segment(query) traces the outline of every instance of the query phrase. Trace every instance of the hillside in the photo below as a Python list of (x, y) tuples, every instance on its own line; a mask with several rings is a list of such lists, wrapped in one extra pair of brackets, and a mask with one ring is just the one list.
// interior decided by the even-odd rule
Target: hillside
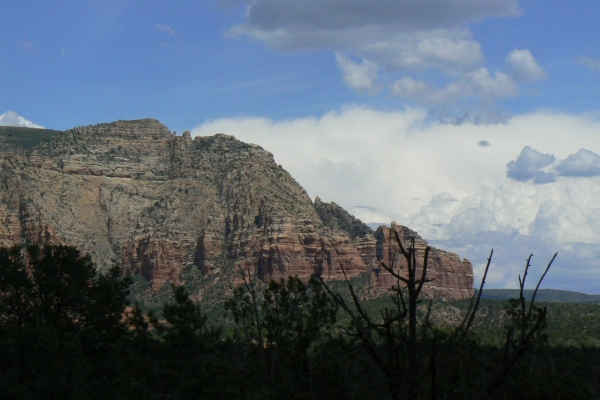
[[(600, 295), (592, 295), (570, 291), (550, 289), (539, 289), (536, 298), (537, 301), (548, 302), (582, 303), (593, 303), (600, 304)], [(504, 300), (512, 298), (518, 298), (519, 294), (519, 289), (484, 289), (482, 295), (483, 298), (500, 300)], [(531, 299), (534, 290), (525, 290), (524, 295), (526, 299)]]
[(10, 148), (14, 150), (21, 149), (26, 151), (31, 150), (43, 142), (48, 142), (50, 141), (62, 133), (61, 131), (46, 129), (28, 128), (22, 127), (0, 126), (0, 147), (5, 148)]

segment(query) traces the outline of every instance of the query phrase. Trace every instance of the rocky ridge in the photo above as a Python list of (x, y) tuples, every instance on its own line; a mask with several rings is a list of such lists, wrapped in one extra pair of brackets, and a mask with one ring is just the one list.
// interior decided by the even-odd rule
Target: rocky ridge
[[(395, 251), (390, 229), (383, 227), (374, 232), (334, 203), (325, 203), (317, 198), (314, 205), (306, 192), (274, 159), (272, 154), (255, 145), (244, 143), (224, 134), (192, 139), (188, 131), (179, 137), (155, 119), (143, 119), (76, 128), (63, 132), (28, 132), (28, 146), (23, 146), (0, 133), (0, 246), (24, 242), (73, 244), (90, 254), (102, 269), (117, 262), (127, 274), (143, 275), (157, 291), (168, 281), (179, 283), (181, 270), (195, 265), (206, 275), (218, 274), (219, 265), (215, 260), (225, 257), (264, 281), (295, 275), (306, 278), (317, 273), (327, 279), (340, 279), (342, 265), (349, 278), (369, 274), (375, 287), (386, 288), (391, 284), (391, 277), (379, 269), (378, 264)], [(431, 293), (439, 293), (452, 299), (471, 296), (473, 285), (472, 265), (454, 254), (435, 249), (432, 253), (431, 270), (433, 280), (425, 289)], [(407, 241), (414, 236), (421, 247), (426, 243), (406, 227), (394, 226)]]

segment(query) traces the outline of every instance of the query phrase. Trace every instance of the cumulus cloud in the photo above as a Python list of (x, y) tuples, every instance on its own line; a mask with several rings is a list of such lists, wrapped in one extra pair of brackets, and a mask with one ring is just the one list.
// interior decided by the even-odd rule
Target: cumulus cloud
[(378, 80), (378, 69), (376, 64), (367, 60), (363, 60), (362, 63), (357, 63), (340, 53), (336, 52), (336, 58), (338, 67), (341, 69), (343, 79), (347, 86), (351, 88), (359, 94), (369, 94), (374, 95), (380, 90), (381, 86)]
[(490, 101), (517, 96), (519, 91), (517, 84), (507, 75), (500, 72), (497, 72), (492, 76), (486, 68), (482, 67), (475, 70), (465, 73), (459, 80), (452, 82), (443, 88), (436, 87), (424, 81), (406, 77), (395, 82), (392, 88), (392, 93), (398, 96), (419, 101), (426, 104), (439, 104), (450, 103), (465, 97), (473, 97), (482, 98)]
[(493, 77), (487, 69), (482, 67), (473, 71), (467, 72), (460, 81), (449, 85), (453, 91), (462, 92), (471, 95), (480, 96), (491, 99), (513, 97), (518, 96), (518, 86), (507, 75), (496, 71)]
[[(480, 45), (474, 38), (468, 24), (488, 18), (518, 16), (520, 12), (517, 0), (382, 0), (374, 2), (369, 0), (308, 0), (304, 1), (284, 0), (221, 0), (226, 7), (246, 2), (246, 12), (243, 22), (232, 27), (225, 34), (230, 37), (248, 37), (261, 42), (273, 49), (286, 50), (326, 48), (335, 51), (345, 84), (359, 94), (378, 92), (381, 87), (376, 79), (378, 69), (393, 75), (421, 73), (429, 69), (437, 69), (454, 78), (462, 78), (445, 88), (436, 88), (425, 82), (406, 77), (396, 82), (391, 90), (396, 94), (421, 103), (436, 104), (453, 101), (458, 96), (482, 96), (496, 100), (517, 95), (516, 85), (505, 74), (495, 73), (493, 77), (486, 69), (478, 68), (485, 59)], [(364, 61), (359, 64), (350, 60), (347, 54)]]
[(533, 179), (537, 183), (547, 183), (555, 180), (552, 174), (542, 171), (543, 168), (553, 163), (556, 159), (554, 155), (549, 154), (545, 154), (533, 149), (529, 146), (525, 146), (517, 158), (517, 159), (508, 163), (507, 177), (522, 182)]
[[(311, 196), (319, 196), (325, 201), (335, 201), (345, 207), (357, 205), (373, 206), (387, 213), (401, 213), (405, 215), (416, 211), (437, 193), (446, 192), (457, 198), (480, 192), (484, 188), (496, 187), (506, 179), (506, 162), (525, 151), (523, 147), (551, 149), (555, 158), (564, 159), (580, 150), (584, 146), (589, 149), (600, 149), (600, 137), (596, 134), (600, 127), (600, 123), (584, 116), (554, 115), (543, 112), (515, 117), (504, 125), (478, 125), (468, 122), (460, 126), (442, 124), (428, 119), (428, 110), (410, 108), (405, 110), (385, 112), (362, 107), (353, 106), (321, 115), (290, 120), (274, 121), (267, 118), (227, 118), (208, 121), (193, 130), (193, 135), (211, 135), (217, 132), (232, 134), (242, 140), (258, 144), (274, 153), (275, 157), (308, 191)], [(367, 168), (370, 172), (359, 179), (344, 178), (343, 170), (347, 168), (356, 176)], [(328, 175), (320, 172), (323, 167), (336, 172), (337, 183)], [(493, 148), (485, 148), (476, 144), (483, 139), (493, 144)], [(514, 170), (516, 175), (523, 174), (522, 168)]]
[(0, 115), (0, 126), (14, 126), (18, 127), (39, 128), (44, 128), (43, 126), (35, 124), (32, 122), (19, 115), (15, 112), (10, 110)]
[[(492, 287), (514, 287), (516, 277), (523, 267), (524, 258), (530, 253), (534, 253), (542, 266), (556, 250), (560, 256), (547, 284), (559, 288), (591, 292), (597, 292), (597, 286), (600, 281), (600, 271), (589, 267), (600, 259), (600, 191), (600, 180), (594, 179), (563, 180), (545, 185), (533, 185), (528, 182), (509, 181), (492, 190), (458, 200), (446, 193), (435, 196), (420, 211), (405, 219), (404, 223), (429, 239), (433, 245), (454, 251), (473, 261), (480, 278), (485, 258), (494, 247), (493, 275), (488, 281)], [(442, 195), (445, 201), (439, 202)]]
[(568, 157), (556, 167), (556, 171), (564, 176), (581, 177), (600, 176), (600, 155), (597, 154), (589, 150), (581, 149), (576, 153)]
[(600, 176), (600, 155), (589, 150), (581, 148), (577, 153), (569, 155), (565, 160), (557, 160), (555, 156), (550, 154), (544, 154), (533, 149), (529, 145), (523, 148), (517, 159), (508, 163), (507, 177), (522, 182), (531, 180), (535, 183), (548, 183), (556, 181), (558, 176), (569, 177), (587, 177)]
[(499, 232), (506, 235), (515, 236), (518, 234), (518, 230), (511, 226), (499, 223), (494, 212), (486, 208), (479, 207), (475, 208), (469, 208), (453, 216), (447, 227), (448, 234), (456, 240), (462, 240), (484, 233), (495, 232)]
[(314, 29), (295, 25), (290, 29), (281, 28), (273, 31), (265, 31), (254, 26), (238, 25), (231, 28), (226, 34), (230, 37), (248, 36), (263, 42), (269, 47), (280, 50), (289, 50), (327, 48), (347, 52), (372, 61), (390, 71), (416, 72), (428, 69), (437, 68), (449, 73), (455, 73), (469, 69), (480, 63), (483, 59), (481, 47), (472, 37), (470, 30), (463, 28), (423, 30), (418, 30), (408, 27), (388, 26), (384, 24), (359, 24), (325, 29)]
[[(590, 117), (540, 113), (516, 116), (504, 125), (478, 125), (468, 122), (460, 126), (442, 124), (429, 119), (427, 110), (413, 109), (386, 112), (360, 107), (348, 107), (319, 116), (279, 121), (262, 118), (239, 118), (208, 121), (192, 130), (193, 135), (211, 135), (217, 132), (232, 134), (241, 140), (258, 144), (274, 154), (275, 159), (306, 189), (311, 197), (319, 196), (324, 201), (334, 201), (367, 222), (388, 222), (395, 220), (416, 230), (436, 246), (456, 252), (474, 262), (479, 279), (482, 265), (491, 248), (495, 249), (494, 268), (489, 287), (514, 286), (525, 257), (532, 251), (542, 264), (558, 249), (561, 253), (547, 283), (559, 288), (591, 291), (592, 285), (600, 286), (600, 276), (589, 269), (600, 262), (600, 177), (574, 177), (557, 175), (557, 180), (540, 186), (532, 180), (517, 181), (506, 176), (507, 161), (522, 153), (525, 146), (529, 146), (535, 160), (535, 149), (544, 149), (555, 157), (555, 162), (542, 168), (547, 173), (553, 172), (553, 166), (575, 154), (583, 147), (592, 151), (600, 151), (600, 122)], [(519, 167), (513, 172), (519, 176), (527, 175), (528, 168)], [(557, 204), (558, 210), (541, 204), (548, 200)], [(493, 147), (483, 147), (477, 144), (482, 140), (493, 143)], [(553, 228), (549, 224), (554, 218), (559, 222)], [(370, 207), (356, 209), (356, 205)]]
[(594, 59), (587, 57), (582, 57), (577, 60), (579, 64), (580, 64), (589, 68), (593, 71), (599, 73), (600, 73), (600, 59)]
[(512, 73), (516, 80), (523, 82), (533, 82), (545, 79), (547, 75), (545, 71), (537, 62), (529, 50), (526, 49), (520, 50), (515, 49), (508, 55), (506, 60), (510, 67)]

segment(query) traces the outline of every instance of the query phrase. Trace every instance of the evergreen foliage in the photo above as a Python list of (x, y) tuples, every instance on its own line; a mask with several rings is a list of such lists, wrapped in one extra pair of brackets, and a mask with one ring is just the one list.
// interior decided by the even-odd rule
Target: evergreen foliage
[(111, 367), (117, 356), (118, 342), (127, 330), (122, 319), (128, 296), (129, 278), (122, 277), (118, 268), (114, 267), (104, 274), (98, 274), (89, 256), (83, 256), (73, 247), (48, 245), (42, 248), (32, 245), (25, 247), (0, 248), (0, 383), (0, 397), (20, 399), (65, 398), (85, 398), (84, 394), (93, 391), (104, 392), (103, 382), (116, 378)]
[[(243, 285), (235, 289), (225, 304), (228, 327), (214, 321), (182, 286), (170, 285), (168, 299), (161, 308), (146, 310), (137, 304), (128, 308), (131, 282), (116, 267), (99, 274), (88, 256), (82, 256), (74, 247), (46, 245), (0, 249), (0, 399), (402, 399), (599, 399), (600, 349), (597, 342), (600, 313), (597, 305), (539, 304), (522, 296), (507, 303), (476, 298), (471, 302), (421, 302), (418, 288), (427, 275), (416, 267), (405, 288), (396, 287), (390, 299), (361, 303), (351, 283), (346, 294), (339, 294), (344, 286), (294, 277), (265, 285), (254, 281), (248, 270), (242, 274)], [(577, 328), (571, 317), (581, 321), (590, 338), (574, 336), (568, 340), (556, 340)], [(444, 323), (444, 318), (453, 313), (462, 317), (462, 323)]]
[(0, 126), (0, 147), (5, 146), (9, 146), (19, 148), (29, 152), (37, 145), (44, 142), (48, 142), (55, 137), (64, 133), (65, 132), (47, 129), (33, 128), (6, 126)]

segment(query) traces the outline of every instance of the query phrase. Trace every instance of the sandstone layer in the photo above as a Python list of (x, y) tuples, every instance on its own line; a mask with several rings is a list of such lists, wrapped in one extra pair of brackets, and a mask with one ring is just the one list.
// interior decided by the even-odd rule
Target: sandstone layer
[[(245, 143), (223, 134), (192, 139), (187, 131), (180, 137), (156, 120), (146, 119), (75, 128), (64, 132), (26, 131), (27, 142), (10, 138), (0, 130), (0, 246), (24, 242), (73, 244), (90, 254), (101, 269), (117, 262), (126, 273), (143, 275), (156, 290), (169, 281), (177, 283), (181, 269), (194, 264), (206, 274), (218, 273), (218, 259), (228, 259), (265, 281), (295, 275), (305, 278), (316, 274), (328, 279), (341, 279), (342, 266), (349, 278), (369, 273), (378, 287), (385, 288), (394, 283), (379, 267), (396, 249), (388, 227), (374, 232), (333, 203), (312, 202), (305, 190), (262, 147)], [(471, 296), (473, 284), (472, 265), (454, 254), (435, 249), (430, 260), (432, 280), (426, 289), (453, 299)], [(408, 240), (417, 234), (403, 227), (394, 226)]]

